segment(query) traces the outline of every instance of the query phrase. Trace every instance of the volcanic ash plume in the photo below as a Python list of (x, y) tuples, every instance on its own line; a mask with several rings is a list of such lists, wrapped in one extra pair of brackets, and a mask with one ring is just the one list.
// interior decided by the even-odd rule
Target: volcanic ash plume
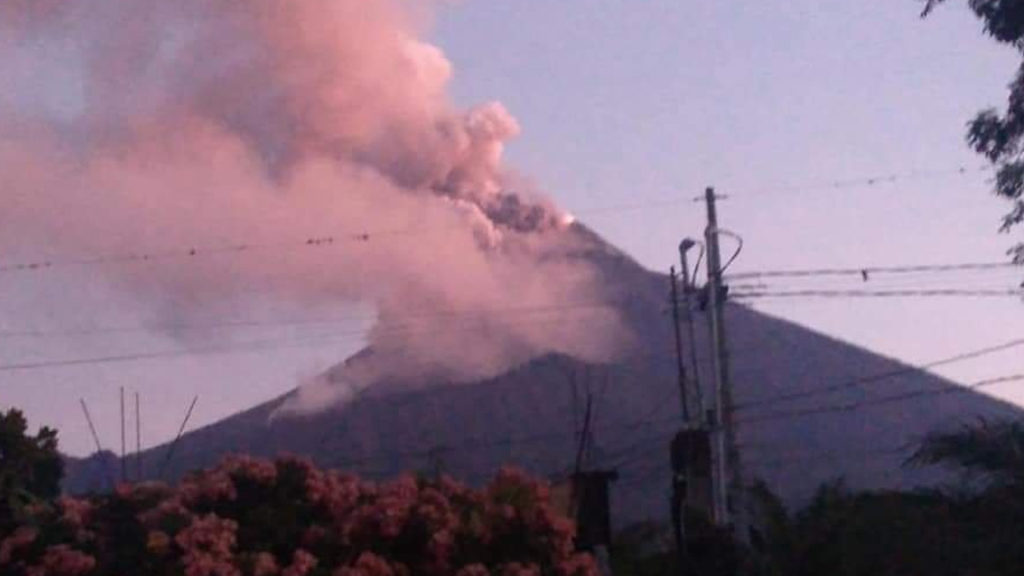
[[(103, 2), (67, 2), (59, 0), (0, 0), (0, 189), (0, 248), (9, 260), (29, 259), (42, 252), (63, 257), (244, 244), (255, 249), (179, 262), (105, 268), (117, 284), (148, 299), (167, 316), (211, 316), (228, 300), (272, 298), (314, 308), (338, 300), (372, 303), (379, 317), (369, 336), (371, 353), (347, 378), (366, 383), (417, 377), (480, 378), (542, 353), (555, 351), (597, 361), (615, 353), (624, 332), (611, 309), (571, 307), (605, 298), (596, 269), (578, 257), (578, 236), (567, 233), (567, 217), (509, 174), (502, 164), (503, 144), (519, 132), (519, 125), (500, 103), (488, 103), (463, 112), (454, 108), (445, 93), (452, 67), (438, 48), (419, 40), (427, 19), (399, 0), (110, 0)], [(328, 238), (320, 248), (293, 248), (304, 238)]]

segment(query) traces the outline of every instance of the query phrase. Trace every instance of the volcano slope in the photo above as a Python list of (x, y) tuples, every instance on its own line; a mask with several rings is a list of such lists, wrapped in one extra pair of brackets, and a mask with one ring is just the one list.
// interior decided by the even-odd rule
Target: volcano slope
[[(616, 468), (621, 476), (612, 490), (614, 520), (619, 525), (640, 519), (665, 517), (668, 481), (668, 441), (680, 422), (680, 408), (667, 303), (668, 278), (646, 270), (582, 227), (574, 224), (573, 233), (587, 236), (592, 248), (574, 256), (597, 261), (636, 342), (630, 353), (610, 364), (585, 363), (563, 355), (543, 355), (495, 377), (476, 382), (389, 383), (367, 389), (349, 402), (299, 417), (279, 414), (296, 391), (183, 436), (164, 474), (170, 480), (236, 451), (267, 457), (285, 453), (308, 455), (321, 465), (350, 471), (371, 478), (384, 478), (408, 471), (445, 473), (471, 483), (483, 482), (501, 465), (512, 464), (541, 475), (556, 476), (573, 469), (586, 395), (593, 396), (592, 439), (585, 463), (590, 468)], [(980, 417), (1019, 418), (1022, 410), (923, 371), (737, 304), (728, 304), (726, 312), (736, 408), (737, 438), (745, 478), (760, 478), (792, 505), (805, 500), (822, 482), (842, 478), (853, 488), (904, 488), (948, 480), (941, 470), (904, 468), (907, 449), (928, 432)], [(699, 375), (707, 388), (710, 372), (705, 314), (696, 310)], [(97, 488), (96, 468), (79, 462), (70, 468), (69, 491)], [(354, 362), (396, 361), (365, 351), (326, 373), (325, 380), (339, 386)], [(163, 445), (144, 454), (154, 472), (170, 447)]]

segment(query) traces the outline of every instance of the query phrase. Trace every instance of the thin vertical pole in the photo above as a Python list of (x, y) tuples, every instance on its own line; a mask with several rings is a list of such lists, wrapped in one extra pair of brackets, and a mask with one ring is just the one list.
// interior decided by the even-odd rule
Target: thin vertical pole
[(706, 406), (704, 400), (700, 379), (700, 369), (697, 351), (696, 333), (693, 315), (692, 301), (693, 289), (693, 278), (691, 280), (685, 240), (680, 246), (680, 256), (682, 272), (682, 286), (684, 317), (688, 333), (688, 340), (692, 374), (691, 378), (696, 395), (697, 423), (704, 423)]
[(180, 439), (192, 414), (194, 408), (198, 400), (198, 395), (193, 398), (193, 399), (182, 422), (178, 432), (174, 440), (169, 448), (166, 456), (160, 467), (158, 476), (162, 478), (167, 465), (169, 464), (173, 457), (175, 450)]
[(143, 477), (143, 472), (141, 430), (140, 396), (138, 392), (135, 392), (135, 412), (136, 434), (136, 480), (141, 482)]
[(683, 420), (687, 425), (690, 421), (690, 417), (686, 385), (686, 372), (683, 357), (682, 340), (680, 328), (679, 301), (676, 270), (673, 266), (670, 270), (671, 294), (671, 305), (677, 368), (677, 374)]
[(121, 482), (127, 482), (127, 471), (126, 448), (126, 427), (125, 404), (125, 391), (123, 385), (120, 389), (120, 408), (121, 444)]
[(80, 398), (80, 403), (85, 417), (96, 447), (97, 455), (101, 455), (97, 460), (98, 464), (102, 467), (103, 474), (107, 477), (111, 487), (116, 486), (116, 480), (108, 467), (104, 465), (102, 458), (103, 449), (100, 440), (84, 398)]
[(97, 453), (101, 453), (103, 450), (96, 430), (92, 419), (86, 404), (84, 398), (80, 398), (80, 403), (85, 417), (96, 447)]
[(579, 440), (574, 469), (577, 477), (583, 470), (583, 466), (585, 458), (586, 450), (590, 435), (590, 430), (592, 411), (592, 404), (593, 398), (592, 394), (588, 391), (583, 424), (583, 428)]
[(725, 334), (723, 302), (721, 300), (722, 284), (718, 227), (715, 190), (709, 187), (705, 194), (707, 213), (707, 227), (705, 231), (705, 240), (707, 248), (707, 271), (710, 309), (709, 318), (710, 334), (714, 351), (712, 358), (714, 370), (716, 410), (716, 423), (715, 430), (717, 461), (715, 482), (717, 495), (716, 502), (718, 510), (717, 518), (719, 525), (728, 526), (732, 523), (732, 500), (731, 489), (736, 483), (736, 479), (732, 477), (732, 447), (734, 443), (732, 435), (732, 404), (729, 374), (729, 365)]

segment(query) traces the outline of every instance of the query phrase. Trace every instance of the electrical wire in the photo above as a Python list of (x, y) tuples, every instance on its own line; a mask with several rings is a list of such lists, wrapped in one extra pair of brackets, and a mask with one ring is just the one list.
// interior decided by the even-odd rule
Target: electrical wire
[[(387, 329), (391, 326), (412, 326), (422, 320), (436, 320), (483, 319), (491, 317), (509, 315), (513, 316), (556, 313), (614, 308), (626, 304), (627, 300), (591, 300), (529, 306), (517, 306), (459, 310), (455, 309), (412, 312), (403, 315), (403, 322), (383, 321), (372, 315), (353, 315), (330, 318), (306, 318), (274, 320), (227, 320), (216, 322), (107, 326), (62, 330), (0, 330), (0, 338), (33, 338), (89, 336), (103, 334), (154, 332), (182, 332), (245, 328), (315, 326), (330, 326), (352, 322), (368, 322), (377, 320), (374, 327)], [(351, 333), (360, 335), (368, 330), (360, 329)]]
[(855, 459), (866, 460), (872, 459), (878, 456), (906, 456), (910, 449), (909, 445), (900, 447), (870, 448), (859, 450), (844, 450), (841, 455), (831, 451), (817, 452), (792, 453), (782, 457), (766, 459), (744, 459), (744, 465), (754, 468), (769, 468), (792, 464), (834, 460), (838, 459), (845, 460)]
[(817, 290), (813, 289), (782, 291), (750, 291), (730, 293), (729, 298), (741, 299), (806, 298), (876, 298), (939, 297), (967, 297), (976, 298), (999, 297), (1024, 297), (1024, 288), (992, 289), (925, 289), (859, 290), (855, 289), (845, 290)]
[(1009, 262), (962, 262), (947, 264), (903, 265), (885, 266), (870, 265), (858, 267), (761, 270), (734, 273), (725, 276), (725, 280), (777, 278), (796, 278), (830, 276), (854, 276), (858, 277), (888, 274), (903, 274), (925, 272), (939, 272), (980, 271), (998, 269), (1021, 269), (1020, 265)]
[[(824, 191), (834, 191), (861, 188), (867, 189), (889, 184), (957, 177), (990, 172), (993, 167), (987, 165), (975, 168), (964, 166), (948, 169), (925, 170), (875, 174), (838, 180), (811, 182), (803, 184), (781, 185), (770, 188), (740, 190), (729, 194), (739, 196), (775, 195)], [(688, 204), (694, 201), (705, 201), (703, 196), (696, 198), (677, 196), (648, 202), (611, 204), (603, 207), (584, 208), (572, 211), (573, 215), (597, 216), (644, 210), (650, 208), (662, 208)]]
[(1024, 338), (1017, 338), (998, 344), (961, 353), (922, 364), (904, 367), (817, 388), (775, 396), (743, 403), (739, 403), (734, 406), (734, 411), (738, 412), (784, 402), (812, 397), (860, 387), (866, 384), (872, 384), (899, 377), (978, 358), (1024, 346)]
[[(219, 255), (238, 255), (249, 252), (281, 249), (320, 248), (348, 244), (367, 244), (385, 238), (401, 238), (448, 230), (466, 230), (465, 226), (453, 226), (439, 228), (416, 228), (381, 230), (360, 230), (334, 231), (330, 233), (274, 242), (245, 242), (237, 241), (213, 245), (196, 245), (154, 250), (86, 256), (65, 259), (55, 258), (43, 258), (25, 262), (0, 263), (0, 273), (28, 272), (49, 270), (55, 268), (136, 263), (149, 263), (166, 260), (185, 260), (199, 257)], [(992, 170), (987, 166), (975, 171), (962, 166), (951, 170), (917, 171), (870, 176), (812, 184), (781, 187), (773, 193), (781, 191), (795, 192), (832, 189), (845, 189), (857, 187), (872, 187), (881, 183), (891, 183), (957, 175)], [(682, 197), (638, 203), (612, 205), (576, 210), (575, 215), (591, 215), (626, 212), (651, 208), (660, 208), (690, 202)]]
[[(0, 364), (0, 372), (11, 372), (99, 364), (130, 362), (201, 355), (245, 352), (292, 347), (296, 343), (291, 340), (260, 340), (241, 344), (202, 348), (165, 350), (71, 359), (45, 360), (5, 364)], [(443, 329), (433, 326), (428, 330), (410, 330), (408, 326), (404, 326), (399, 329), (384, 330), (381, 334), (409, 335), (446, 333), (481, 330), (481, 326), (447, 325)], [(355, 335), (364, 335), (365, 331), (341, 333), (298, 339), (300, 344), (307, 346), (311, 343), (326, 343)], [(565, 324), (566, 318), (554, 318), (540, 322), (534, 321), (528, 322), (516, 320), (512, 325), (522, 325)], [(588, 323), (614, 325), (612, 321), (602, 318), (603, 322), (587, 321)]]
[(948, 394), (955, 394), (964, 393), (1000, 384), (1013, 383), (1024, 381), (1024, 373), (982, 380), (966, 385), (954, 385), (943, 388), (930, 390), (919, 390), (871, 400), (830, 405), (784, 412), (777, 412), (745, 419), (736, 420), (736, 425), (768, 422), (781, 419), (787, 419), (804, 417), (830, 413), (849, 413), (868, 407), (873, 407), (906, 401), (911, 399)]
[(724, 273), (737, 259), (741, 254), (744, 247), (744, 242), (741, 236), (735, 233), (725, 229), (720, 228), (717, 230), (718, 234), (727, 236), (736, 240), (738, 244), (734, 252), (725, 264), (721, 266), (720, 273)]

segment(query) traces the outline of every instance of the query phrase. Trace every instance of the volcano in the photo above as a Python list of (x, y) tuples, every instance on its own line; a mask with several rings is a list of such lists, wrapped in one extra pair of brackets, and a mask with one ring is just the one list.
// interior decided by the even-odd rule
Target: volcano
[[(284, 453), (307, 455), (322, 466), (347, 470), (371, 478), (385, 478), (409, 471), (442, 472), (470, 483), (482, 483), (502, 465), (515, 465), (540, 475), (561, 475), (574, 467), (586, 396), (592, 398), (591, 441), (584, 459), (586, 467), (617, 470), (620, 478), (611, 490), (615, 524), (666, 516), (669, 479), (668, 442), (680, 425), (680, 408), (675, 367), (673, 334), (667, 310), (669, 287), (667, 276), (647, 270), (578, 223), (558, 232), (573, 235), (580, 249), (559, 257), (585, 259), (598, 267), (610, 300), (632, 334), (630, 351), (611, 363), (585, 362), (564, 354), (542, 354), (493, 377), (471, 382), (449, 380), (380, 382), (350, 394), (331, 408), (299, 416), (287, 414), (286, 408), (300, 395), (299, 389), (182, 437), (164, 477), (172, 479), (236, 451), (269, 457)], [(1019, 418), (1022, 410), (899, 362), (735, 303), (727, 303), (726, 314), (736, 408), (737, 440), (745, 479), (761, 478), (790, 504), (805, 501), (821, 483), (842, 477), (851, 488), (878, 489), (934, 484), (943, 480), (941, 470), (904, 468), (907, 447), (932, 430), (980, 417)], [(366, 363), (403, 361), (368, 348), (323, 374), (321, 386), (345, 387), (350, 374)], [(698, 371), (709, 400), (710, 369), (705, 313), (696, 310)], [(87, 461), (72, 464), (67, 485), (71, 491), (96, 489), (102, 481)], [(169, 446), (163, 445), (143, 454), (151, 474), (165, 458)]]

